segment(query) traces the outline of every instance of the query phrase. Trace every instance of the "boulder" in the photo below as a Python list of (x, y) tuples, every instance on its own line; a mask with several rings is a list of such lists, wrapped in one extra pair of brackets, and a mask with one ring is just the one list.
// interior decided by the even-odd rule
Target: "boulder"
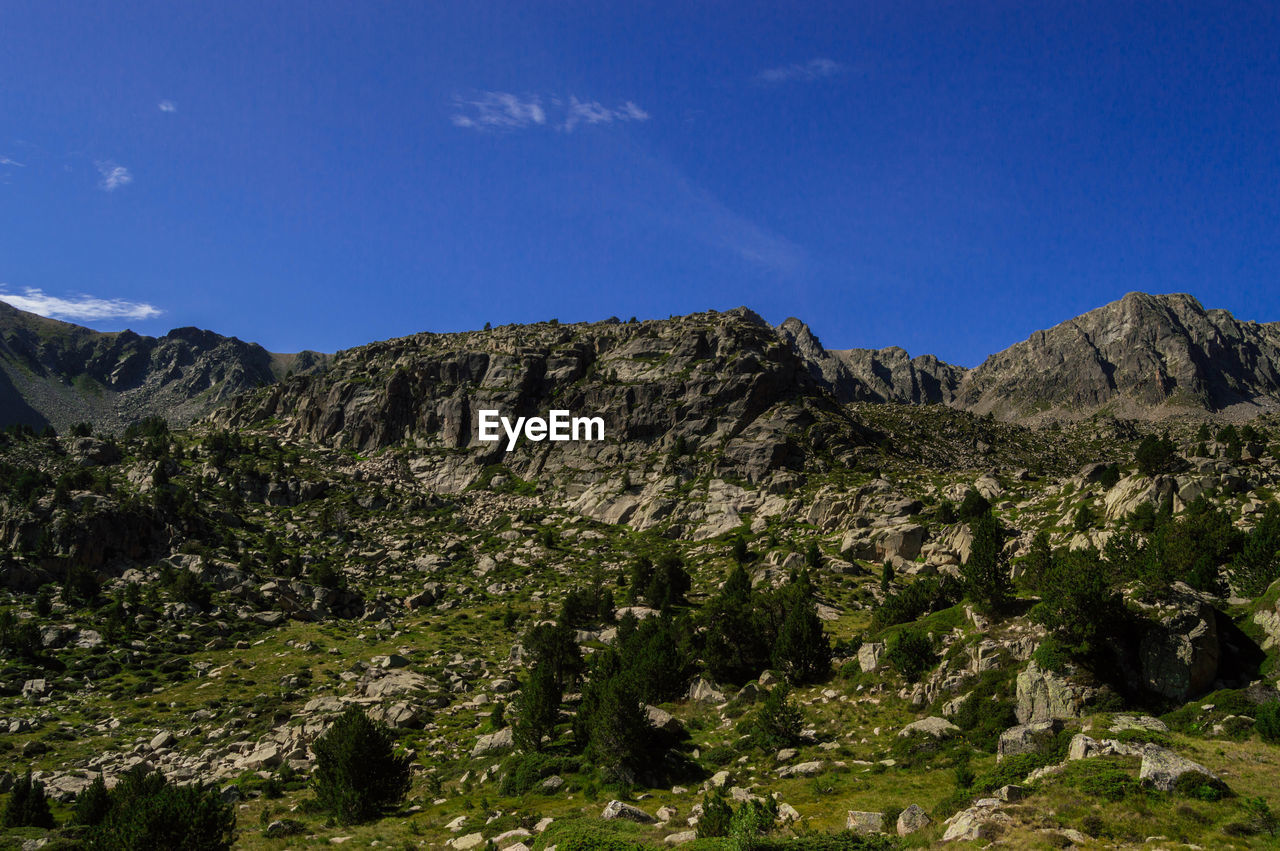
[(472, 750), (471, 757), (476, 757), (503, 752), (514, 746), (513, 732), (511, 727), (507, 727), (494, 733), (480, 736)]
[(1008, 756), (1044, 752), (1052, 746), (1057, 733), (1061, 728), (1062, 724), (1054, 719), (1027, 724), (1019, 725), (1009, 728), (1002, 733), (999, 740), (997, 754), (998, 761)]
[(819, 760), (811, 761), (783, 767), (777, 770), (777, 774), (780, 779), (792, 777), (813, 777), (820, 773), (824, 767), (823, 761)]
[(723, 692), (712, 683), (704, 678), (699, 677), (691, 685), (688, 692), (688, 698), (694, 702), (719, 704), (725, 702), (726, 698)]
[(899, 814), (896, 824), (896, 831), (899, 836), (906, 836), (926, 827), (931, 823), (931, 819), (923, 808), (916, 804), (912, 804)]
[(1139, 661), (1143, 683), (1151, 691), (1176, 701), (1184, 701), (1208, 689), (1216, 679), (1221, 652), (1215, 608), (1199, 599), (1184, 585), (1177, 583), (1174, 587), (1176, 594), (1173, 604), (1160, 611), (1151, 627), (1144, 633), (1139, 645)]
[(987, 841), (997, 839), (1011, 821), (1010, 817), (993, 808), (999, 802), (995, 799), (989, 799), (989, 803), (985, 802), (979, 803), (954, 815), (945, 821), (948, 826), (941, 841)]
[(1017, 675), (1016, 686), (1017, 699), (1015, 713), (1019, 723), (1024, 725), (1042, 721), (1063, 720), (1080, 717), (1086, 704), (1095, 696), (1097, 690), (1074, 683), (1051, 671), (1041, 669), (1033, 659), (1024, 670)]
[(1120, 714), (1113, 717), (1110, 732), (1117, 733), (1128, 731), (1142, 731), (1158, 733), (1166, 733), (1170, 730), (1162, 720), (1149, 716), (1138, 716), (1126, 714)]
[(683, 732), (684, 728), (681, 722), (670, 713), (656, 706), (646, 705), (645, 711), (648, 722), (654, 728), (670, 734), (677, 735)]
[(657, 819), (635, 806), (616, 800), (611, 800), (606, 806), (600, 817), (605, 820), (611, 820), (622, 819), (641, 824), (651, 824), (656, 823)]
[(914, 560), (919, 553), (927, 535), (925, 527), (918, 524), (906, 524), (887, 528), (875, 537), (876, 556), (880, 560), (896, 557), (909, 561)]
[(172, 732), (164, 731), (155, 735), (149, 744), (151, 750), (157, 750), (172, 747), (177, 741), (176, 737)]
[(847, 810), (846, 829), (859, 834), (879, 834), (884, 832), (884, 816), (883, 812), (857, 811)]
[(1198, 772), (1216, 780), (1218, 776), (1204, 766), (1179, 755), (1168, 749), (1157, 745), (1149, 744), (1142, 749), (1142, 761), (1139, 773), (1139, 779), (1142, 784), (1163, 791), (1172, 791), (1179, 777), (1190, 772)]
[(959, 727), (943, 718), (932, 716), (908, 724), (898, 732), (898, 737), (906, 737), (916, 733), (926, 734), (936, 739), (947, 738), (961, 732)]
[(872, 672), (879, 668), (886, 649), (886, 644), (882, 642), (866, 642), (861, 645), (858, 652), (858, 658), (860, 667), (863, 672)]

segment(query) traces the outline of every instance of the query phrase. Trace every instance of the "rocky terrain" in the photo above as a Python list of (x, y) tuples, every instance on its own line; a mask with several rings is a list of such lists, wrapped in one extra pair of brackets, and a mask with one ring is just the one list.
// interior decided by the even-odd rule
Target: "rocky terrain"
[[(4, 827), (0, 844), (95, 843), (80, 806), (99, 775), (113, 788), (135, 768), (157, 769), (176, 784), (208, 784), (235, 815), (236, 847), (641, 848), (937, 848), (971, 840), (1000, 847), (1265, 848), (1280, 842), (1280, 697), (1275, 660), (1280, 640), (1280, 415), (1261, 413), (1277, 390), (1268, 368), (1274, 329), (1233, 320), (1182, 298), (1133, 296), (1027, 341), (1024, 360), (1078, 369), (1081, 340), (1106, 380), (1036, 397), (1022, 361), (996, 356), (972, 372), (898, 352), (829, 352), (796, 320), (775, 329), (745, 309), (648, 322), (552, 323), (386, 341), (337, 354), (323, 371), (265, 382), (185, 426), (156, 419), (52, 435), (16, 428), (0, 436), (0, 788), (11, 801), (28, 768), (50, 796), (56, 828)], [(370, 819), (336, 820), (317, 797), (322, 743), (351, 706), (386, 727), (413, 771), (408, 793)], [(561, 408), (605, 417), (606, 440), (581, 444), (522, 442), (512, 451), (474, 439), (477, 410), (526, 416)]]
[(93, 423), (101, 430), (118, 431), (143, 417), (159, 415), (176, 424), (186, 424), (242, 391), (274, 382), (291, 371), (304, 372), (320, 368), (327, 358), (314, 352), (285, 355), (269, 353), (260, 346), (193, 328), (178, 328), (158, 339), (129, 332), (104, 333), (27, 313), (0, 302), (0, 425), (52, 426), (61, 432), (78, 423)]

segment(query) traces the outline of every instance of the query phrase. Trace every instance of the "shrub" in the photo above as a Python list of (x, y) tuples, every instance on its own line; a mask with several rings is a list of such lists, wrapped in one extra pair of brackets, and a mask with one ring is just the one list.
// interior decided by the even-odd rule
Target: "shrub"
[(500, 793), (505, 796), (518, 796), (530, 791), (546, 778), (558, 774), (575, 773), (581, 767), (576, 760), (560, 757), (554, 757), (539, 753), (513, 755), (508, 758), (503, 766), (504, 772), (500, 785)]
[(399, 803), (407, 793), (410, 783), (410, 760), (405, 756), (395, 754), (392, 734), (386, 725), (372, 720), (357, 706), (350, 706), (312, 746), (317, 759), (313, 782), (318, 802), (341, 823), (348, 824), (375, 819), (385, 809)]
[(707, 838), (724, 837), (728, 835), (733, 814), (732, 808), (726, 799), (722, 789), (715, 789), (703, 797), (703, 812), (698, 822), (696, 830), (698, 839)]
[(1130, 773), (1108, 760), (1101, 759), (1075, 761), (1069, 764), (1068, 782), (1085, 793), (1112, 802), (1117, 802), (1139, 791), (1139, 785)]
[(1174, 444), (1167, 437), (1159, 438), (1153, 435), (1148, 435), (1141, 442), (1135, 453), (1135, 461), (1140, 472), (1144, 475), (1151, 477), (1170, 470), (1176, 456)]
[(799, 740), (803, 721), (801, 710), (790, 698), (790, 692), (786, 684), (779, 684), (769, 691), (749, 726), (749, 731), (753, 744), (766, 751), (773, 751), (796, 744)]
[(1280, 743), (1280, 700), (1274, 699), (1260, 705), (1256, 712), (1255, 728), (1263, 740), (1272, 743)]
[(916, 682), (937, 663), (937, 656), (933, 648), (933, 644), (929, 637), (921, 632), (907, 628), (900, 632), (886, 653), (886, 658), (891, 666), (909, 682)]
[(990, 513), (991, 505), (987, 499), (975, 490), (970, 489), (966, 494), (956, 512), (956, 516), (962, 520), (970, 521)]
[(108, 805), (99, 823), (87, 832), (87, 847), (93, 851), (146, 851), (161, 848), (177, 851), (223, 851), (230, 848), (235, 838), (235, 815), (233, 805), (222, 801), (217, 790), (199, 785), (174, 786), (158, 771), (150, 773), (139, 767), (125, 774), (108, 794)]
[(1180, 796), (1210, 802), (1216, 802), (1232, 795), (1231, 791), (1225, 783), (1208, 775), (1194, 771), (1183, 773), (1174, 783), (1174, 792)]
[(51, 828), (55, 825), (42, 782), (33, 780), (29, 768), (25, 776), (16, 780), (4, 810), (2, 820), (4, 827), (30, 827)]

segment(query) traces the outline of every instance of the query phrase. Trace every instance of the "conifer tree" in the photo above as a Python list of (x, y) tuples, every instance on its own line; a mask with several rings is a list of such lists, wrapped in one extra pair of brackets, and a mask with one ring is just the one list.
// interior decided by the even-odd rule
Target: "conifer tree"
[(54, 824), (43, 783), (32, 779), (32, 770), (28, 769), (24, 777), (16, 779), (3, 813), (3, 826), (8, 827), (29, 827), (52, 828)]

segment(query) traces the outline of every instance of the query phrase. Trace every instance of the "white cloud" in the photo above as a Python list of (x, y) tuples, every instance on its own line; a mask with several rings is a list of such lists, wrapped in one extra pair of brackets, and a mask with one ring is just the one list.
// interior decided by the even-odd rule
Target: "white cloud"
[(756, 76), (759, 81), (767, 83), (780, 83), (798, 81), (813, 81), (834, 76), (843, 72), (846, 68), (843, 64), (827, 58), (815, 58), (804, 63), (797, 63), (763, 70)]
[(161, 311), (150, 303), (133, 302), (117, 299), (103, 299), (85, 295), (76, 295), (66, 299), (49, 295), (36, 288), (24, 288), (23, 295), (10, 294), (0, 288), (0, 300), (18, 309), (53, 318), (86, 320), (109, 319), (130, 319), (137, 320), (153, 318), (160, 315)]
[(450, 121), (457, 127), (486, 131), (547, 127), (570, 133), (578, 126), (649, 120), (650, 115), (631, 100), (616, 108), (607, 107), (595, 100), (582, 100), (572, 95), (566, 100), (557, 96), (543, 97), (536, 95), (521, 96), (504, 92), (485, 92), (477, 99), (455, 98), (456, 110)]
[(647, 121), (651, 116), (630, 100), (615, 110), (605, 107), (597, 101), (582, 101), (571, 95), (565, 120), (559, 127), (566, 132), (571, 132), (579, 124), (593, 125), (594, 124), (633, 121)]
[(533, 96), (525, 100), (514, 94), (501, 92), (486, 92), (477, 100), (455, 99), (458, 110), (451, 118), (455, 126), (478, 129), (517, 129), (535, 125), (543, 125), (546, 121), (546, 115), (538, 97)]
[(98, 187), (105, 191), (110, 192), (129, 184), (133, 181), (133, 176), (127, 168), (110, 161), (97, 161), (95, 164), (102, 177)]
[(173, 113), (177, 111), (177, 106), (173, 101), (166, 99), (160, 101), (158, 104), (158, 109), (162, 112), (169, 113)]
[(0, 155), (0, 165), (19, 167), (26, 167), (23, 163), (18, 162), (4, 155)]

